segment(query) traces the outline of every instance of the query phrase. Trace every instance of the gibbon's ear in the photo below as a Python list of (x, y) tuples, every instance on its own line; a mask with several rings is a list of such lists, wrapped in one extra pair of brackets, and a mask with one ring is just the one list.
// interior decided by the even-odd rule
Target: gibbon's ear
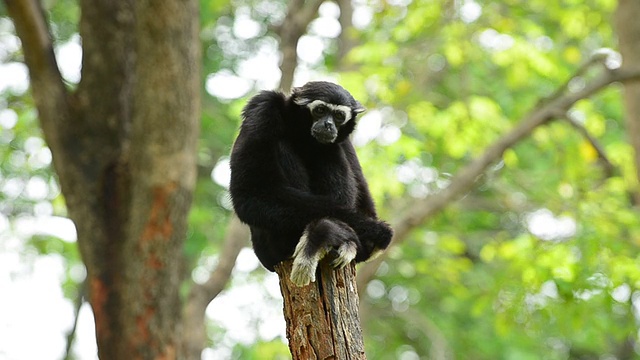
[(305, 106), (312, 102), (311, 101), (311, 100), (306, 98), (294, 97), (294, 100), (293, 100), (295, 104), (301, 106)]
[(360, 102), (356, 101), (355, 102), (355, 107), (353, 108), (353, 112), (356, 112), (354, 113), (359, 114), (365, 111), (366, 111), (366, 109)]
[(301, 106), (306, 106), (313, 100), (303, 97), (302, 92), (303, 94), (303, 88), (301, 87), (296, 87), (292, 89), (292, 93), (291, 96), (295, 104)]

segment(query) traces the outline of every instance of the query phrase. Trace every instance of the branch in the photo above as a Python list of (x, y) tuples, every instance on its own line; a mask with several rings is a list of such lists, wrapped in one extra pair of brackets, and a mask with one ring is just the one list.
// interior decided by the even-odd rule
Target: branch
[(349, 68), (344, 61), (344, 59), (348, 53), (352, 50), (355, 45), (354, 33), (352, 17), (353, 17), (353, 5), (351, 0), (338, 0), (337, 3), (340, 9), (339, 22), (341, 26), (341, 32), (338, 39), (338, 67), (346, 70)]
[(210, 275), (209, 279), (203, 284), (194, 286), (192, 291), (199, 292), (207, 303), (211, 302), (223, 289), (230, 277), (240, 251), (247, 245), (249, 237), (248, 227), (242, 223), (240, 221), (234, 213), (228, 225), (223, 247), (219, 256), (219, 262), (216, 268)]
[(300, 38), (305, 32), (309, 24), (317, 15), (318, 9), (325, 0), (313, 0), (309, 1), (299, 0), (289, 2), (285, 18), (281, 24), (275, 28), (275, 32), (280, 38), (279, 46), (282, 54), (282, 61), (280, 67), (281, 72), (280, 89), (286, 93), (292, 88), (294, 73), (298, 63), (297, 54), (297, 45)]
[(445, 336), (435, 323), (423, 313), (412, 308), (410, 308), (406, 311), (402, 312), (392, 313), (391, 316), (399, 316), (404, 320), (406, 324), (411, 324), (420, 330), (430, 342), (429, 351), (429, 359), (436, 360), (447, 360), (453, 358), (452, 354), (453, 352)]
[(186, 301), (183, 312), (183, 323), (182, 352), (185, 358), (190, 359), (200, 358), (203, 349), (206, 343), (205, 319), (204, 317), (206, 308), (211, 301), (223, 290), (230, 277), (237, 258), (240, 251), (247, 243), (249, 238), (248, 227), (240, 222), (240, 221), (234, 213), (228, 225), (224, 242), (223, 247), (219, 255), (219, 262), (216, 268), (211, 273), (207, 281), (202, 284), (194, 284), (191, 289)]
[(64, 359), (66, 360), (73, 359), (73, 355), (71, 354), (73, 342), (76, 334), (79, 317), (79, 313), (84, 302), (84, 298), (86, 293), (87, 281), (85, 278), (78, 288), (78, 292), (74, 304), (74, 320), (73, 325), (66, 337), (67, 341)]
[[(629, 70), (618, 69), (606, 71), (592, 81), (579, 91), (563, 94), (559, 94), (531, 112), (519, 122), (517, 126), (486, 149), (484, 153), (464, 167), (452, 178), (449, 186), (441, 191), (413, 204), (399, 219), (393, 222), (394, 234), (391, 244), (396, 245), (404, 241), (409, 233), (415, 228), (439, 212), (450, 203), (463, 195), (472, 188), (477, 178), (492, 164), (498, 161), (505, 151), (530, 135), (533, 130), (559, 116), (563, 116), (577, 101), (587, 98), (613, 83), (630, 81), (640, 79), (640, 70)], [(373, 277), (378, 268), (387, 256), (387, 251), (377, 258), (361, 267), (358, 274), (358, 287), (362, 290)]]
[(573, 80), (586, 75), (589, 70), (595, 65), (604, 65), (606, 61), (610, 54), (603, 52), (597, 52), (592, 54), (586, 62), (579, 66), (579, 68), (575, 70), (573, 74), (567, 81), (557, 88), (553, 94), (543, 99), (543, 101), (557, 99), (568, 91), (570, 85)]
[(16, 31), (22, 42), (22, 46), (25, 54), (25, 60), (32, 71), (34, 75), (41, 75), (46, 76), (49, 74), (60, 76), (56, 65), (54, 68), (55, 62), (51, 63), (53, 56), (53, 48), (50, 34), (47, 27), (43, 10), (37, 0), (5, 0), (8, 12), (12, 19), (16, 27)]
[[(17, 34), (21, 40), (25, 63), (29, 69), (31, 86), (41, 122), (48, 142), (57, 138), (56, 128), (58, 123), (64, 121), (69, 112), (68, 101), (68, 95), (58, 68), (53, 49), (52, 39), (47, 26), (43, 10), (38, 0), (4, 0), (10, 16), (13, 20)], [(50, 143), (49, 146), (57, 146)]]
[(598, 161), (603, 167), (605, 172), (605, 176), (608, 178), (614, 175), (616, 169), (609, 159), (602, 145), (598, 141), (598, 140), (591, 135), (586, 128), (568, 113), (566, 113), (564, 117), (561, 118), (565, 120), (579, 132), (591, 145), (595, 149), (598, 156)]

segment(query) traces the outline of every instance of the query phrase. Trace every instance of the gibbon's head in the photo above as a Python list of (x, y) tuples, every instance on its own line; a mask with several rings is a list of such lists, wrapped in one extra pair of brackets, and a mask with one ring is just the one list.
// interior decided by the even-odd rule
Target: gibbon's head
[(292, 94), (292, 99), (295, 104), (299, 106), (304, 107), (308, 110), (312, 122), (311, 129), (311, 135), (319, 142), (323, 144), (328, 144), (340, 142), (348, 137), (355, 127), (355, 119), (357, 115), (365, 110), (365, 109), (350, 93), (340, 86), (332, 83), (321, 81), (307, 82), (303, 87), (294, 88)]

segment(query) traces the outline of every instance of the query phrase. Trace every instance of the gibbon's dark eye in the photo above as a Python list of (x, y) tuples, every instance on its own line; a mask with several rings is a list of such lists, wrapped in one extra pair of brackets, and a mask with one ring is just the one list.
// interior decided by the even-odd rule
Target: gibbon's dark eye
[(335, 121), (340, 124), (344, 122), (345, 120), (345, 116), (344, 112), (340, 111), (335, 111), (333, 114)]
[(321, 105), (314, 107), (312, 111), (313, 115), (318, 117), (321, 116), (325, 115), (327, 112), (327, 107), (322, 105)]

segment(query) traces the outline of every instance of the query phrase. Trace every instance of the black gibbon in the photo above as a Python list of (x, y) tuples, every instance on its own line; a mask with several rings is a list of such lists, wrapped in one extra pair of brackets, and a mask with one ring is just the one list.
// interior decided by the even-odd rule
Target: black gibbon
[(261, 262), (271, 272), (276, 264), (294, 256), (291, 280), (301, 286), (315, 280), (316, 267), (319, 260), (330, 252), (334, 253), (333, 267), (341, 267), (353, 261), (365, 261), (388, 246), (393, 233), (388, 225), (377, 218), (376, 210), (354, 148), (349, 138), (356, 125), (356, 116), (365, 110), (342, 86), (327, 82), (310, 82), (301, 87), (294, 88), (290, 97), (276, 91), (263, 91), (249, 101), (242, 112), (243, 120), (238, 137), (234, 144), (230, 159), (231, 171), (230, 193), (234, 208), (239, 218), (250, 227), (254, 251)]

